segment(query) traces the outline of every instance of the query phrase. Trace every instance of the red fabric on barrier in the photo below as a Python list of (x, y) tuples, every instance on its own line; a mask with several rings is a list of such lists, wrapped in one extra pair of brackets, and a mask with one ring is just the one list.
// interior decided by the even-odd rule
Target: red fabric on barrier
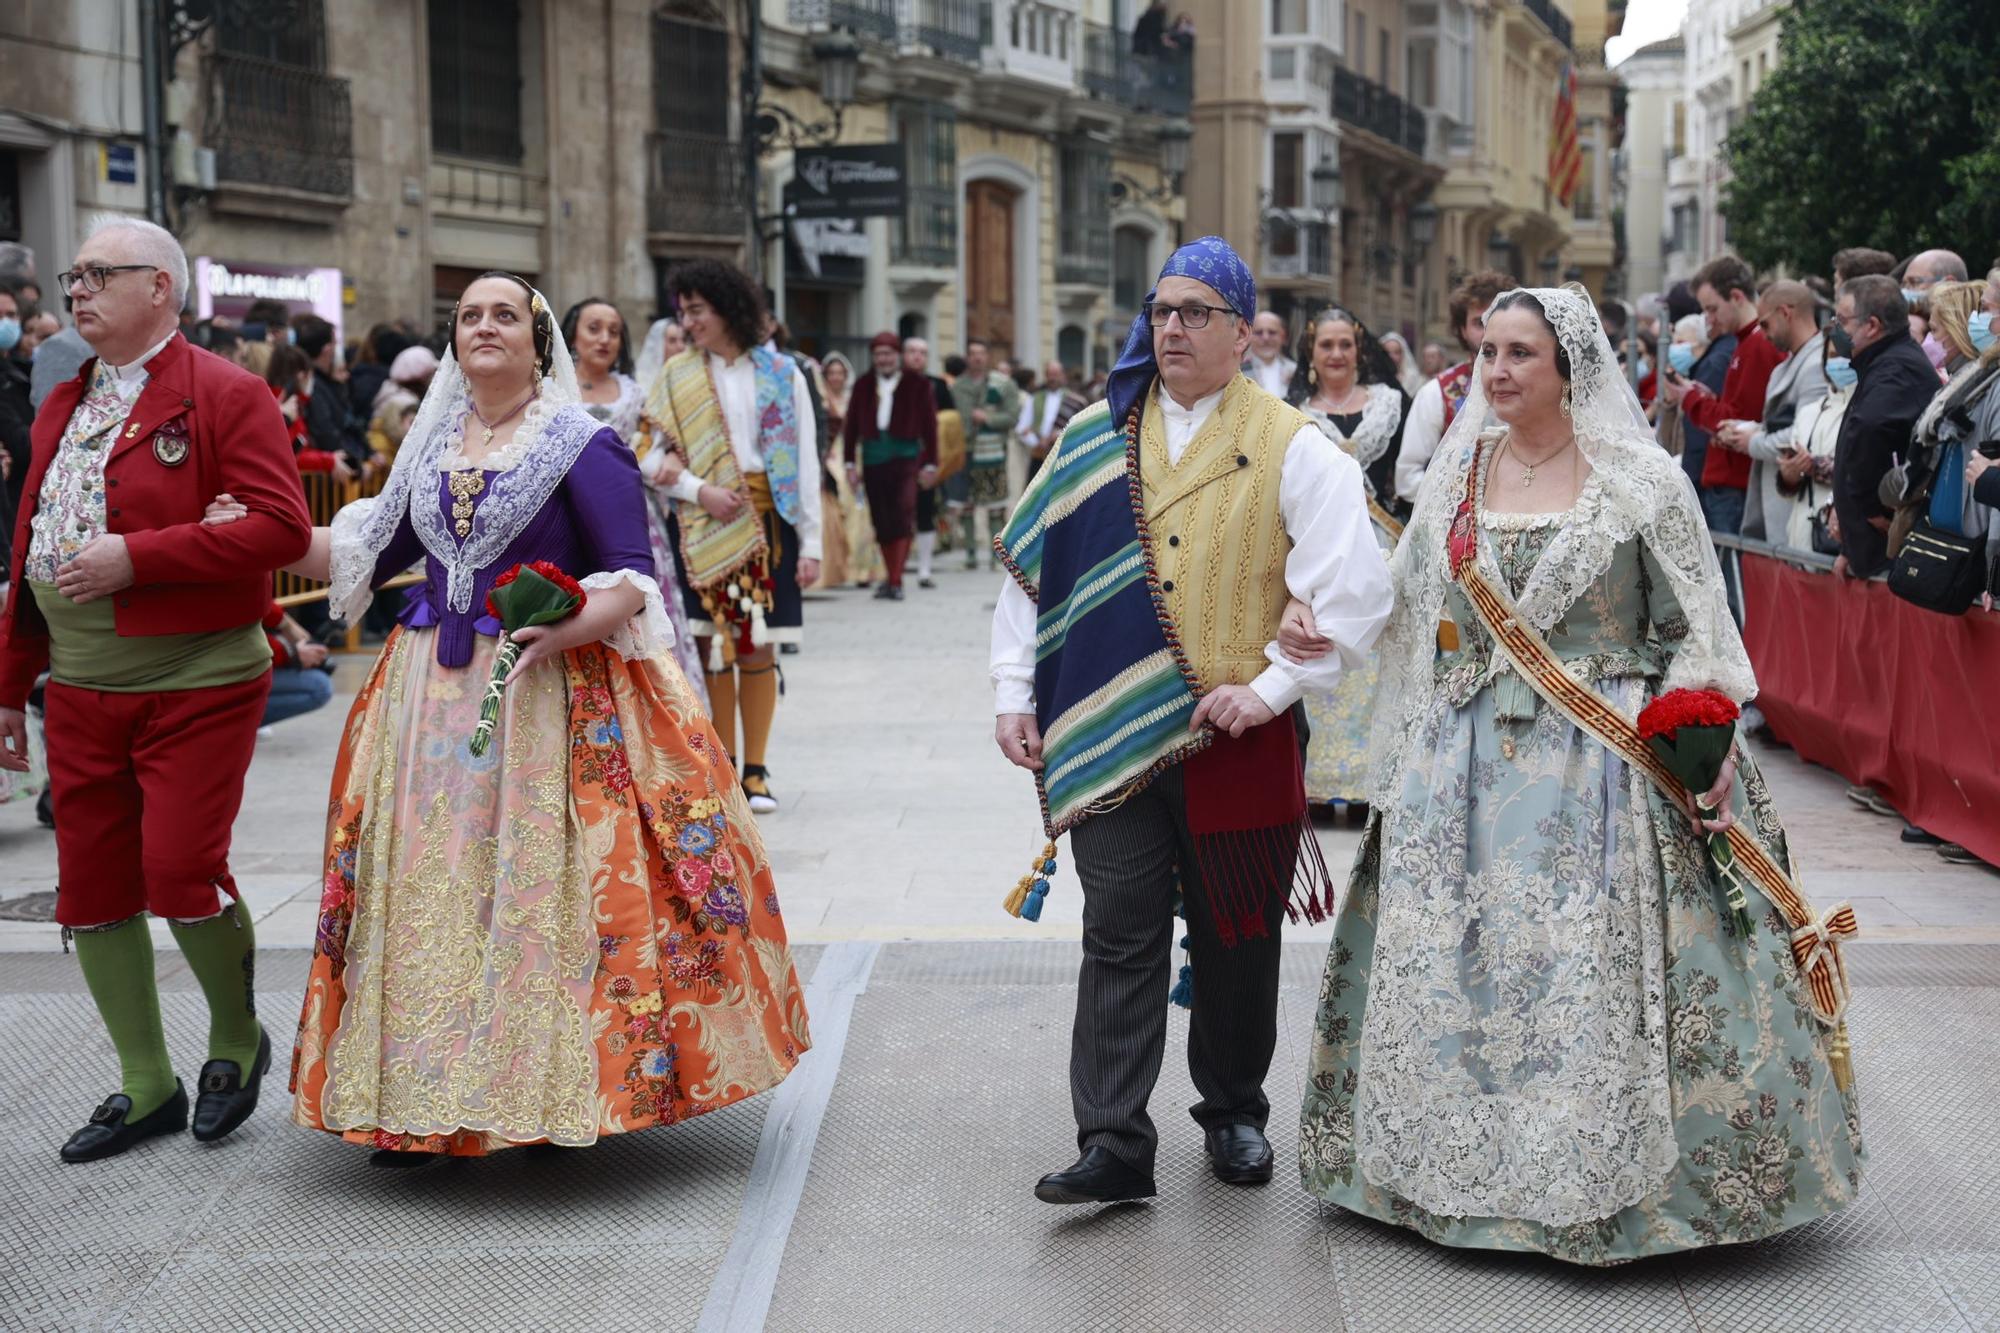
[(2000, 708), (1994, 707), (2000, 678), (2000, 615), (1976, 609), (1956, 618), (1925, 611), (1894, 596), (1883, 582), (1845, 579), (1745, 553), (1741, 558), (1741, 583), (1745, 606), (1745, 643), (1761, 689), (1756, 703), (1779, 738), (1805, 758), (1875, 790), (1918, 826), (2000, 865)]

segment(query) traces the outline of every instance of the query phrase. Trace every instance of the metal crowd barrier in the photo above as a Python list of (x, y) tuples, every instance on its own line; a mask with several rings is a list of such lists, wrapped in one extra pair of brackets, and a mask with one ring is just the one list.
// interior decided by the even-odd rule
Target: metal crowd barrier
[[(354, 500), (379, 494), (387, 476), (386, 471), (379, 471), (364, 479), (341, 482), (330, 473), (316, 472), (301, 473), (301, 478), (311, 523), (315, 526), (328, 526), (340, 508)], [(279, 606), (289, 609), (322, 601), (328, 596), (328, 585), (280, 569), (273, 574), (274, 599)], [(356, 652), (361, 650), (361, 625), (348, 626), (342, 640), (337, 646), (339, 651)], [(421, 575), (413, 571), (399, 576), (384, 586), (389, 589), (409, 586), (419, 581)]]

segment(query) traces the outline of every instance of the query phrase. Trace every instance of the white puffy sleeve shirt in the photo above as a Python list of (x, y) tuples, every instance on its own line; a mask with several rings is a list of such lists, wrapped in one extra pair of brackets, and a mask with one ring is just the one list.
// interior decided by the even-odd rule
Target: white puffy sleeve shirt
[[(739, 468), (746, 474), (768, 470), (758, 443), (758, 420), (754, 363), (747, 354), (729, 362), (710, 352), (708, 364)], [(799, 485), (800, 517), (796, 529), (799, 538), (801, 559), (821, 559), (821, 493), (816, 421), (807, 380), (794, 361), (792, 383), (799, 449)], [(668, 492), (677, 500), (697, 504), (704, 479), (686, 471)]]
[[(1370, 526), (1361, 468), (1316, 426), (1306, 425), (1289, 441), (1281, 467), (1279, 502), (1281, 520), (1293, 544), (1284, 567), (1290, 595), (1310, 606), (1318, 629), (1337, 649), (1314, 661), (1301, 664), (1284, 659), (1275, 641), (1266, 646), (1268, 667), (1249, 685), (1275, 714), (1285, 712), (1308, 691), (1331, 691), (1345, 669), (1360, 664), (1387, 620), (1393, 601), (1387, 564)], [(990, 669), (996, 695), (996, 714), (1033, 713), (1037, 607), (1010, 576), (1000, 591), (993, 620)], [(1176, 463), (1221, 400), (1220, 390), (1186, 408), (1157, 391), (1154, 404), (1162, 410), (1170, 458)]]

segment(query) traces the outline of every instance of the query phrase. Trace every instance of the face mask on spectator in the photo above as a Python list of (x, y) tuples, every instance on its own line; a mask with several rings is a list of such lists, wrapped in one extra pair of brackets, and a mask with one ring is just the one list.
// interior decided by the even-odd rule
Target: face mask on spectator
[(1924, 298), (1925, 293), (1916, 289), (1906, 287), (1901, 289), (1901, 294), (1906, 304), (1914, 306)]
[(1844, 326), (1835, 321), (1828, 326), (1827, 333), (1828, 342), (1836, 355), (1842, 358), (1852, 357), (1853, 351), (1853, 339)]
[(1693, 347), (1687, 344), (1675, 343), (1668, 348), (1668, 361), (1676, 373), (1684, 376), (1690, 372), (1695, 360)]
[(1843, 390), (1853, 385), (1858, 378), (1847, 356), (1829, 358), (1825, 363), (1825, 372), (1830, 384), (1837, 390)]
[(19, 320), (13, 317), (0, 318), (0, 352), (10, 352), (19, 342), (22, 330)]
[[(1982, 355), (1994, 344), (1996, 336), (1992, 328), (1992, 316), (1990, 312), (1981, 311), (1969, 316), (1967, 324), (1968, 338), (1977, 353)], [(0, 331), (0, 339), (4, 339), (4, 331)]]
[(1638, 376), (1642, 379), (1653, 372), (1650, 360), (1642, 355), (1638, 362)]

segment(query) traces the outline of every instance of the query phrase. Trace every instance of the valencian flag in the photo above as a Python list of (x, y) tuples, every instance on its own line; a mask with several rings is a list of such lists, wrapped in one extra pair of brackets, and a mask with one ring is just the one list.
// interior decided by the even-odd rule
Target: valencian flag
[(1569, 207), (1577, 194), (1582, 177), (1582, 157), (1579, 144), (1576, 102), (1576, 78), (1573, 63), (1565, 61), (1560, 71), (1550, 139), (1548, 174), (1550, 188), (1557, 201), (1564, 207)]

